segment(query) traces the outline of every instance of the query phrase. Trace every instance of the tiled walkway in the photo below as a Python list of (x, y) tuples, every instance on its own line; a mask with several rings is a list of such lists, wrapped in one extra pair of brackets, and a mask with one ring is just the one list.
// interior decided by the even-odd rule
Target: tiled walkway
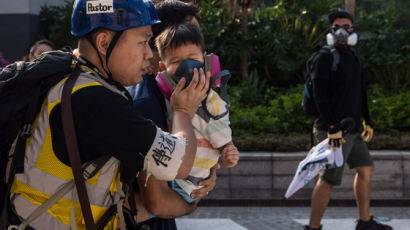
[[(210, 229), (215, 230), (242, 230), (246, 229), (251, 230), (303, 230), (303, 224), (308, 223), (310, 207), (199, 207), (192, 215), (177, 219), (178, 230), (206, 230)], [(355, 219), (357, 216), (357, 209), (354, 207), (329, 207), (326, 212), (322, 223), (324, 226), (323, 230), (354, 230), (355, 224)], [(376, 217), (387, 217), (392, 220), (383, 223), (391, 225), (396, 230), (410, 230), (410, 207), (373, 207), (370, 212)]]

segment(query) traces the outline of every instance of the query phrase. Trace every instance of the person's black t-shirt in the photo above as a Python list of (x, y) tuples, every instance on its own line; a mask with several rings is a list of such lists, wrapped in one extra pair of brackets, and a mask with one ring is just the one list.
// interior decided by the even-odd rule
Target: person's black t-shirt
[(152, 218), (151, 218), (139, 224), (142, 226), (146, 225), (149, 226), (149, 229), (154, 230), (177, 230), (175, 219), (164, 219), (156, 217)]
[(317, 108), (320, 114), (315, 122), (315, 128), (328, 131), (329, 125), (335, 125), (343, 119), (349, 117), (353, 118), (356, 123), (355, 127), (352, 131), (357, 132), (360, 126), (360, 118), (362, 113), (362, 109), (365, 109), (364, 114), (366, 120), (368, 120), (367, 98), (364, 86), (362, 72), (360, 63), (354, 52), (349, 48), (338, 49), (340, 56), (340, 62), (336, 72), (332, 72), (331, 68), (333, 61), (333, 55), (329, 52), (319, 54), (313, 66), (312, 76), (313, 86), (313, 92)]
[[(116, 158), (120, 161), (122, 166), (121, 177), (122, 181), (127, 182), (134, 179), (138, 171), (142, 170), (144, 162), (144, 157), (149, 150), (155, 137), (157, 128), (151, 121), (143, 118), (127, 99), (120, 95), (102, 86), (91, 86), (76, 91), (72, 96), (72, 106), (73, 116), (78, 142), (81, 161), (84, 162), (94, 160), (103, 155), (110, 155)], [(50, 118), (50, 125), (53, 142), (53, 148), (58, 158), (64, 163), (69, 165), (69, 160), (66, 149), (61, 119), (61, 103), (51, 111)]]
[(153, 75), (142, 75), (142, 81), (136, 85), (127, 88), (133, 100), (134, 105), (144, 118), (152, 120), (157, 126), (163, 130), (167, 130), (168, 128), (166, 120), (166, 112), (165, 99), (160, 90)]

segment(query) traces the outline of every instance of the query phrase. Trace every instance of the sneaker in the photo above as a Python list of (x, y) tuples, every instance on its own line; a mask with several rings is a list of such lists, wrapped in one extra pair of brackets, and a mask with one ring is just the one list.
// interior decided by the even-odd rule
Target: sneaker
[(357, 221), (356, 230), (393, 230), (393, 228), (387, 225), (382, 224), (377, 222), (378, 221), (373, 220), (373, 216), (371, 216), (369, 221), (365, 221), (359, 220)]
[(310, 226), (306, 225), (304, 226), (304, 230), (322, 230), (322, 226), (321, 224), (319, 228), (311, 228)]

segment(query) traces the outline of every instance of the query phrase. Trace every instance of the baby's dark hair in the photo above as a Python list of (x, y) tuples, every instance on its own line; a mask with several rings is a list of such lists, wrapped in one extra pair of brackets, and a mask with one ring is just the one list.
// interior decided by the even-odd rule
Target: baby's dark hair
[[(168, 0), (164, 1), (160, 1), (155, 3), (155, 7), (158, 17), (161, 21), (161, 23), (152, 26), (153, 36), (154, 39), (168, 27), (185, 23), (188, 17), (195, 17), (199, 21), (198, 14), (197, 16), (199, 10), (197, 6), (191, 3), (187, 3), (177, 0)], [(150, 42), (151, 48), (154, 48), (154, 42)]]
[(165, 53), (169, 49), (175, 49), (183, 45), (192, 44), (199, 46), (204, 53), (205, 48), (203, 36), (200, 30), (197, 26), (190, 24), (179, 24), (181, 25), (176, 25), (166, 28), (162, 33), (158, 35), (155, 41), (155, 44), (158, 50), (160, 58), (163, 58)]

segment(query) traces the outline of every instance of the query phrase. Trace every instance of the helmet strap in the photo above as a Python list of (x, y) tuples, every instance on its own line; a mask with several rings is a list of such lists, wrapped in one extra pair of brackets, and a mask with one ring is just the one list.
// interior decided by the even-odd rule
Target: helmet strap
[(123, 32), (124, 31), (117, 31), (113, 37), (108, 47), (106, 54), (106, 64), (108, 71), (109, 74), (108, 75), (111, 81), (113, 79), (112, 75), (108, 67), (108, 64), (109, 58), (112, 52), (113, 48), (114, 48)]
[(120, 91), (124, 92), (128, 99), (131, 103), (132, 105), (132, 98), (128, 91), (118, 82), (114, 80), (113, 79), (112, 75), (108, 67), (108, 63), (109, 57), (114, 47), (117, 42), (123, 31), (118, 31), (120, 32), (116, 32), (116, 33), (111, 41), (106, 53), (106, 63), (107, 69), (105, 68), (100, 54), (97, 48), (91, 38), (90, 34), (87, 34), (85, 37), (96, 51), (101, 64), (101, 67), (108, 77), (107, 81), (112, 84), (116, 86)]
[[(112, 76), (110, 72), (110, 71), (105, 69), (104, 64), (101, 57), (99, 52), (97, 48), (92, 40), (91, 36), (92, 35), (88, 34), (85, 36), (86, 38), (95, 50), (97, 53), (98, 57), (100, 61), (101, 67), (106, 74), (109, 78), (111, 80), (112, 80)], [(107, 67), (108, 69), (108, 66)]]
[(86, 37), (89, 42), (96, 51), (101, 64), (102, 68), (107, 75), (110, 81), (113, 81), (113, 79), (111, 71), (109, 69), (108, 64), (109, 58), (112, 52), (113, 48), (114, 48), (123, 32), (124, 31), (117, 31), (113, 37), (108, 47), (106, 54), (106, 65), (107, 69), (105, 68), (100, 54), (96, 46), (93, 41), (92, 42), (91, 36), (87, 35)]

